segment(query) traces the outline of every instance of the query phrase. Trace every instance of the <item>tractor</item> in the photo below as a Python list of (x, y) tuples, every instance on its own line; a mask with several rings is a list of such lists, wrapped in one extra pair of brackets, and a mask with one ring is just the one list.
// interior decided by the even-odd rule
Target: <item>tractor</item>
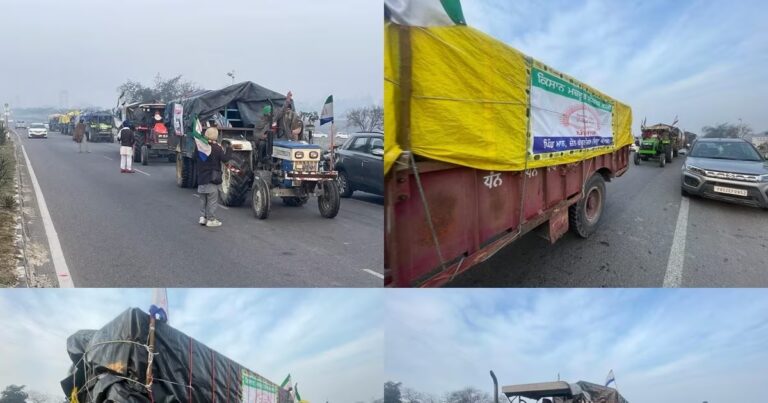
[(681, 130), (677, 127), (664, 124), (658, 124), (651, 126), (642, 126), (642, 137), (639, 145), (639, 149), (634, 156), (634, 164), (639, 165), (641, 161), (647, 161), (651, 159), (658, 159), (660, 167), (664, 167), (667, 162), (671, 162), (673, 158), (678, 156), (678, 152), (681, 146)]

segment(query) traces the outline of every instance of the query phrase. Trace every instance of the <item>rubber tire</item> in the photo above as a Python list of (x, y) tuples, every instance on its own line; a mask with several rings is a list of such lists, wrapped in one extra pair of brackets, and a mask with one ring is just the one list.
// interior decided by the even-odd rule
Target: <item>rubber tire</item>
[(677, 150), (673, 149), (672, 152), (674, 158), (675, 156), (675, 158), (679, 156), (679, 150)]
[(323, 194), (318, 197), (318, 207), (321, 215), (325, 218), (333, 218), (337, 215), (340, 208), (340, 195), (338, 182), (333, 180), (329, 180), (321, 182), (321, 186), (323, 186)]
[(137, 149), (136, 145), (134, 145), (133, 150), (133, 161), (134, 163), (138, 163), (141, 162), (141, 156), (140, 147), (137, 151)]
[(195, 179), (194, 172), (194, 164), (192, 159), (182, 156), (178, 156), (176, 159), (176, 180), (177, 186), (184, 188), (190, 188), (194, 186)]
[[(343, 170), (339, 170), (338, 173), (338, 179), (337, 177), (340, 193), (340, 197), (347, 198), (351, 197), (354, 192), (354, 190), (349, 181), (347, 173)], [(343, 185), (345, 182), (346, 186)]]
[(271, 198), (268, 185), (264, 181), (263, 179), (257, 176), (254, 180), (252, 195), (252, 210), (256, 218), (261, 219), (265, 219), (269, 216), (271, 204)]
[[(230, 207), (237, 207), (242, 205), (245, 201), (249, 188), (248, 174), (240, 175), (235, 174), (226, 169), (224, 164), (222, 163), (221, 167), (223, 180), (226, 174), (229, 180), (227, 181), (222, 180), (219, 192), (219, 198), (222, 203), (223, 204)], [(233, 154), (233, 159), (229, 162), (238, 162), (237, 167), (241, 167), (241, 161), (235, 161), (235, 158)]]
[(685, 197), (689, 197), (690, 195), (686, 190), (681, 187), (681, 196)]
[(663, 153), (659, 155), (659, 167), (664, 168), (666, 164), (666, 153)]
[[(603, 178), (599, 173), (595, 173), (585, 184), (585, 193), (579, 201), (569, 207), (569, 229), (577, 235), (583, 238), (587, 238), (594, 233), (598, 226), (604, 210), (606, 197), (605, 196), (605, 182)], [(594, 187), (600, 191), (601, 199), (599, 215), (595, 221), (591, 223), (586, 219), (586, 208), (587, 196)]]
[(666, 160), (667, 162), (671, 162), (673, 158), (673, 150), (670, 148), (672, 147), (666, 147), (665, 150)]
[(141, 154), (140, 158), (141, 160), (141, 164), (145, 166), (148, 165), (149, 161), (149, 151), (147, 146), (144, 144), (141, 148)]
[(640, 165), (640, 157), (638, 153), (636, 151), (633, 158), (634, 161), (634, 165)]

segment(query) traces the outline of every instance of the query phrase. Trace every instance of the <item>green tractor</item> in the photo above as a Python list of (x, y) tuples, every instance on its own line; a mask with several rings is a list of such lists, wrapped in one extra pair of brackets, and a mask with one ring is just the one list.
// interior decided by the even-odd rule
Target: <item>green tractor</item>
[(681, 147), (682, 131), (677, 127), (664, 124), (657, 124), (652, 126), (642, 126), (642, 138), (641, 138), (638, 151), (634, 154), (634, 164), (639, 165), (641, 161), (647, 161), (651, 159), (658, 159), (660, 167), (664, 167), (668, 161), (670, 163), (673, 158), (678, 156), (678, 152)]

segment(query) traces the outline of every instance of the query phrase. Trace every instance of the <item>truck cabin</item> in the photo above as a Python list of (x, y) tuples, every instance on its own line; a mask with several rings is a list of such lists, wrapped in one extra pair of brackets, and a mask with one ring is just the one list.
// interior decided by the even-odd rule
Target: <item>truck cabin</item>
[(563, 381), (557, 381), (555, 382), (548, 382), (527, 384), (511, 385), (502, 387), (502, 393), (508, 398), (511, 403), (584, 403), (590, 402), (589, 397), (577, 384), (569, 384)]

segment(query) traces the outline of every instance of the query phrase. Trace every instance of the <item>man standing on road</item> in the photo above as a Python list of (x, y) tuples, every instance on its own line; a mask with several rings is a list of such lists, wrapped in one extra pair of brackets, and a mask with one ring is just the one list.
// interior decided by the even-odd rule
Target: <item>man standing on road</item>
[(75, 126), (73, 136), (73, 140), (78, 143), (78, 152), (81, 153), (83, 152), (82, 147), (83, 141), (86, 145), (86, 153), (90, 153), (88, 142), (84, 141), (85, 133), (85, 125), (81, 118)]
[(199, 154), (196, 162), (198, 181), (198, 193), (200, 193), (202, 204), (201, 215), (198, 224), (210, 227), (217, 227), (223, 225), (215, 216), (215, 212), (218, 206), (218, 192), (219, 186), (222, 182), (221, 163), (231, 160), (231, 148), (227, 147), (226, 153), (217, 143), (218, 135), (218, 130), (213, 127), (209, 127), (205, 132), (205, 137), (208, 141), (211, 149), (210, 153), (204, 161)]
[(120, 151), (121, 160), (120, 165), (121, 169), (121, 173), (134, 173), (132, 166), (135, 138), (130, 123), (125, 122), (118, 135), (118, 138), (121, 144)]

